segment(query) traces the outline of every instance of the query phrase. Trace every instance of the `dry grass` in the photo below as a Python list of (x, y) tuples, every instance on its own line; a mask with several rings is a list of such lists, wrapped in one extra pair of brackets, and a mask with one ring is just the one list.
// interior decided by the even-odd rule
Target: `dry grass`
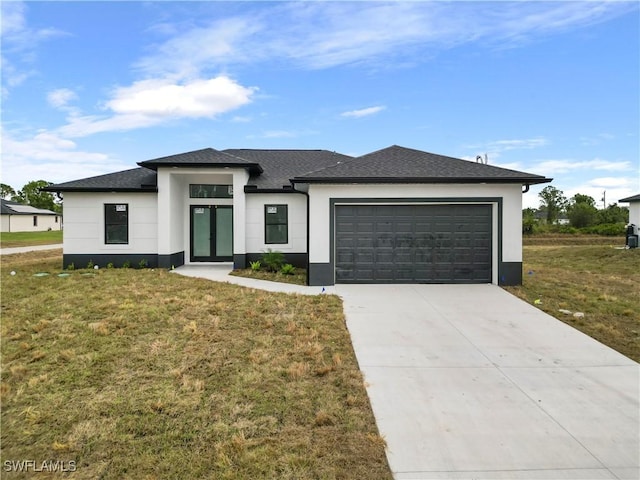
[[(616, 248), (606, 243), (598, 245), (562, 245), (558, 246), (532, 245), (523, 247), (524, 273), (523, 286), (505, 288), (511, 292), (531, 303), (538, 301), (539, 308), (631, 358), (640, 362), (640, 249), (628, 250)], [(585, 313), (583, 318), (561, 313), (559, 309)]]
[[(59, 278), (60, 250), (2, 257), (2, 386), (2, 448), (0, 462), (26, 460), (76, 461), (77, 471), (64, 476), (80, 479), (164, 478), (259, 479), (334, 479), (391, 478), (384, 453), (385, 443), (379, 436), (344, 323), (341, 300), (334, 296), (302, 296), (270, 293), (171, 274), (163, 270), (103, 269), (88, 277), (80, 270)], [(33, 478), (32, 473), (2, 473), (5, 478)], [(44, 270), (50, 276), (33, 277)]]

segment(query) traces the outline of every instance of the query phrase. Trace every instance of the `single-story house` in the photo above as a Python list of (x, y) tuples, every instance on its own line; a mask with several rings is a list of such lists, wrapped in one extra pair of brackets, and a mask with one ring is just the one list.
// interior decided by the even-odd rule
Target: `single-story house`
[(308, 285), (331, 285), (335, 283), (469, 283), (520, 284), (522, 279), (522, 194), (532, 185), (552, 181), (546, 177), (393, 145), (356, 158), (327, 150), (305, 150), (205, 149), (139, 162), (139, 168), (53, 185), (45, 190), (62, 193), (65, 212), (63, 264), (138, 264), (143, 258), (149, 266), (165, 267), (212, 262), (232, 262), (236, 268), (243, 268), (270, 249), (284, 253), (288, 262), (307, 268)]
[(12, 201), (0, 199), (0, 232), (30, 232), (54, 230), (58, 230), (62, 229), (62, 222), (60, 214), (47, 209), (42, 209)]
[(629, 224), (633, 224), (640, 227), (640, 193), (626, 198), (620, 199), (619, 202), (629, 203)]

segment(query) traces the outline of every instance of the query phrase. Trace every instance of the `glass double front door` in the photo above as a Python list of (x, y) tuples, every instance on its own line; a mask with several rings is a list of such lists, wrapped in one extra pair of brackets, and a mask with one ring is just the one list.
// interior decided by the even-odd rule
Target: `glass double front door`
[(190, 205), (191, 234), (191, 247), (190, 258), (192, 262), (233, 261), (233, 213), (232, 206), (208, 205)]

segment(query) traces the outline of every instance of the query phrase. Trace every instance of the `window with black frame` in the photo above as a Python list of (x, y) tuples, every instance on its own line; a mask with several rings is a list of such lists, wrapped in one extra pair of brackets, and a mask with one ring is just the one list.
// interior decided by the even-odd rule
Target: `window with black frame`
[(265, 205), (265, 244), (284, 244), (288, 243), (288, 205)]
[(105, 244), (128, 244), (128, 204), (105, 204)]

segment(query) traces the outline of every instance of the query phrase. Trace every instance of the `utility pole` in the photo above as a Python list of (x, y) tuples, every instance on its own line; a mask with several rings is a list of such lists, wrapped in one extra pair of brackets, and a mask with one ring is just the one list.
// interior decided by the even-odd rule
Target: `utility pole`
[(603, 196), (601, 200), (602, 200), (603, 204), (603, 209), (606, 209), (606, 191), (607, 190), (603, 191)]

